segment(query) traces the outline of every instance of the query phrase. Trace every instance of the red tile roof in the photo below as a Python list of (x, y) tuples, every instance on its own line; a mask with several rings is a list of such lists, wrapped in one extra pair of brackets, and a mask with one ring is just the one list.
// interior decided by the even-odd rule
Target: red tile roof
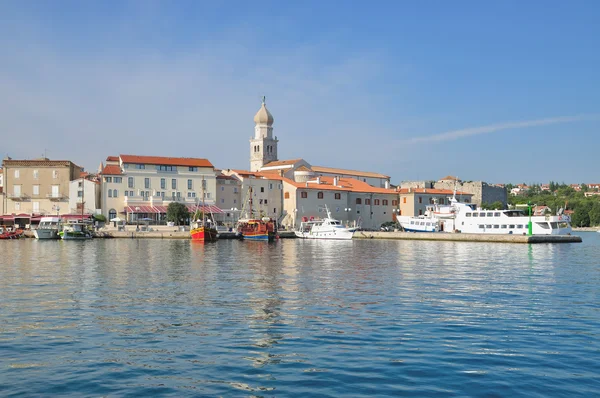
[(120, 155), (121, 160), (125, 163), (161, 165), (181, 166), (192, 167), (204, 167), (215, 168), (209, 160), (201, 158), (188, 158), (168, 157), (148, 156), (126, 155)]
[(221, 174), (217, 176), (216, 175), (216, 179), (229, 180), (237, 180), (237, 179), (231, 176)]
[(104, 167), (101, 174), (104, 175), (122, 175), (122, 173), (119, 165), (108, 165)]
[(352, 175), (364, 177), (379, 178), (387, 179), (391, 177), (378, 173), (353, 170), (345, 169), (334, 168), (319, 166), (311, 166), (312, 170), (316, 172), (335, 174), (346, 175)]
[(281, 166), (292, 165), (298, 162), (304, 160), (300, 158), (298, 159), (275, 161), (268, 163), (262, 167), (274, 167)]
[(106, 159), (106, 161), (119, 161), (119, 157), (117, 156), (108, 156)]
[(324, 176), (319, 177), (320, 184), (315, 180), (304, 183), (294, 181), (284, 177), (274, 177), (271, 179), (277, 179), (283, 181), (300, 189), (329, 190), (367, 193), (398, 194), (395, 189), (390, 189), (375, 187), (354, 178), (338, 178), (338, 184), (333, 186), (334, 177)]
[(440, 181), (445, 180), (455, 181), (459, 181), (459, 178), (458, 177), (447, 175), (449, 176), (443, 177), (445, 178), (440, 179)]

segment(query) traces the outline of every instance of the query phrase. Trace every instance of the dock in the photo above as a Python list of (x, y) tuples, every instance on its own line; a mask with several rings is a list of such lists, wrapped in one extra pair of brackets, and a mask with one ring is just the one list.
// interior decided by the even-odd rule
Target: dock
[(379, 239), (402, 240), (450, 241), (463, 242), (511, 243), (531, 244), (544, 243), (578, 243), (582, 242), (582, 237), (574, 235), (534, 235), (530, 236), (526, 235), (501, 234), (478, 234), (456, 233), (445, 233), (441, 232), (435, 233), (403, 232), (378, 232), (358, 231), (354, 234), (353, 239)]

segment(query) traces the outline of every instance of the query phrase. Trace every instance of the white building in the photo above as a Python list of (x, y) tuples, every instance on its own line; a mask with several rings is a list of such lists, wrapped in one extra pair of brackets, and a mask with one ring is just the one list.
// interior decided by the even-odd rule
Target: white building
[[(102, 191), (101, 196), (102, 212), (109, 220), (117, 217), (126, 219), (130, 222), (142, 219), (149, 219), (156, 223), (165, 222), (168, 203), (177, 202), (186, 204), (191, 212), (203, 202), (214, 213), (222, 213), (221, 209), (215, 206), (216, 188), (216, 173), (211, 162), (206, 159), (198, 158), (183, 158), (129, 155), (121, 155), (108, 157), (102, 172)], [(204, 191), (204, 198), (200, 195)]]
[(101, 207), (101, 193), (100, 184), (101, 183), (84, 178), (79, 178), (70, 182), (69, 187), (69, 212), (72, 214), (99, 214)]
[[(240, 183), (240, 195), (241, 206), (236, 207), (241, 211), (240, 217), (244, 218), (261, 217), (267, 216), (276, 219), (281, 218), (283, 207), (283, 194), (282, 183), (276, 176), (272, 176), (265, 173), (245, 171), (246, 170), (223, 170), (223, 174), (236, 178)], [(250, 204), (252, 208), (252, 213), (250, 213)]]

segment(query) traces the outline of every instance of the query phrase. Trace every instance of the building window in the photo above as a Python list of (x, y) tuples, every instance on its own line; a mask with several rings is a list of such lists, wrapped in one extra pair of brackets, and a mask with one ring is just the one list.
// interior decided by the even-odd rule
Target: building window
[(134, 196), (134, 191), (129, 191), (129, 196)]
[(78, 191), (77, 196), (79, 197), (83, 197), (83, 191)]
[(341, 199), (341, 193), (335, 193), (334, 198), (337, 200)]
[(181, 192), (176, 192), (176, 196), (179, 200), (181, 197)]
[(105, 182), (107, 183), (111, 183), (112, 181), (112, 177), (105, 177)]
[(264, 204), (267, 204), (268, 202), (268, 200), (266, 199), (264, 199)]
[(362, 199), (360, 198), (356, 198), (356, 204), (362, 204)]
[(39, 202), (32, 202), (33, 208), (33, 212), (35, 213), (39, 213), (39, 207), (40, 209)]
[(192, 186), (192, 181), (193, 180), (189, 179), (187, 181), (187, 186), (189, 190), (193, 189)]
[(127, 191), (124, 191), (124, 196), (126, 196), (127, 198), (129, 191), (125, 190)]
[(238, 188), (236, 187), (234, 187), (233, 191), (234, 193), (238, 193)]
[(114, 198), (118, 197), (118, 192), (115, 188), (113, 191), (113, 197), (116, 197)]
[(58, 178), (58, 170), (53, 170), (53, 178), (56, 179)]
[(189, 171), (192, 172), (196, 172), (198, 171), (198, 167), (189, 167)]
[(20, 211), (20, 202), (15, 202), (14, 205), (15, 210)]
[(388, 205), (388, 201), (389, 200), (385, 199), (383, 200), (382, 201), (382, 205), (386, 206)]
[(301, 198), (307, 198), (307, 192), (301, 192)]
[(265, 192), (264, 187), (261, 187), (260, 191), (261, 193)]
[(37, 170), (33, 170), (33, 177), (34, 179), (38, 179), (39, 177), (39, 171)]
[(374, 205), (379, 205), (380, 204), (380, 200), (378, 199), (374, 199)]
[(122, 183), (122, 177), (114, 177), (113, 179), (115, 183)]
[(177, 187), (177, 181), (176, 179), (172, 179), (172, 189), (176, 189)]
[(39, 195), (39, 187), (41, 186), (37, 185), (33, 185), (33, 195)]
[(111, 198), (112, 196), (112, 190), (110, 189), (108, 189), (108, 197)]
[(407, 202), (407, 198), (405, 197), (403, 197), (403, 203), (406, 204)]
[(273, 188), (273, 184), (271, 183), (269, 183), (269, 189), (272, 190)]
[(422, 209), (419, 209), (419, 215), (422, 215)]
[(392, 200), (392, 206), (397, 206), (398, 205), (398, 201), (396, 200)]
[(225, 201), (222, 197), (221, 199), (221, 203), (222, 205)]
[(419, 203), (422, 203), (422, 197), (419, 197), (418, 200)]
[(284, 198), (287, 199), (291, 198), (290, 197), (290, 193), (289, 192), (285, 192), (284, 194)]
[(128, 177), (128, 188), (134, 188), (134, 178), (132, 177)]
[(221, 190), (222, 191), (224, 191), (224, 187), (222, 185)]
[(109, 221), (116, 218), (117, 214), (116, 210), (115, 209), (111, 209), (109, 212)]
[(365, 205), (371, 205), (371, 199), (365, 199)]
[(324, 196), (323, 192), (318, 192), (317, 194), (317, 198), (319, 199), (323, 199), (324, 197)]
[(135, 167), (136, 169), (140, 169), (141, 170), (145, 169), (145, 165), (143, 164), (136, 164)]
[(162, 190), (166, 189), (166, 180), (165, 178), (161, 178), (160, 186)]
[(145, 178), (144, 181), (144, 185), (146, 189), (149, 189), (150, 187), (150, 178)]
[(15, 170), (14, 173), (14, 177), (16, 178), (20, 178), (20, 170)]

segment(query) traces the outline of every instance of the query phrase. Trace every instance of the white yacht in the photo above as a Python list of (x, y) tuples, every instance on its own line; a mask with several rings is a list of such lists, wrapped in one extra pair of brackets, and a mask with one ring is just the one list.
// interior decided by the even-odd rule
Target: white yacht
[(294, 231), (296, 236), (299, 238), (310, 239), (324, 239), (347, 240), (352, 239), (353, 235), (357, 228), (351, 228), (343, 226), (340, 221), (333, 219), (328, 208), (326, 206), (327, 217), (323, 219), (303, 219), (298, 230)]
[(435, 217), (431, 217), (426, 215), (419, 216), (398, 216), (397, 219), (398, 222), (404, 231), (409, 232), (439, 232), (440, 224), (439, 220)]
[(42, 217), (39, 224), (38, 228), (34, 229), (34, 235), (36, 239), (60, 239), (59, 233), (60, 225), (60, 217)]

